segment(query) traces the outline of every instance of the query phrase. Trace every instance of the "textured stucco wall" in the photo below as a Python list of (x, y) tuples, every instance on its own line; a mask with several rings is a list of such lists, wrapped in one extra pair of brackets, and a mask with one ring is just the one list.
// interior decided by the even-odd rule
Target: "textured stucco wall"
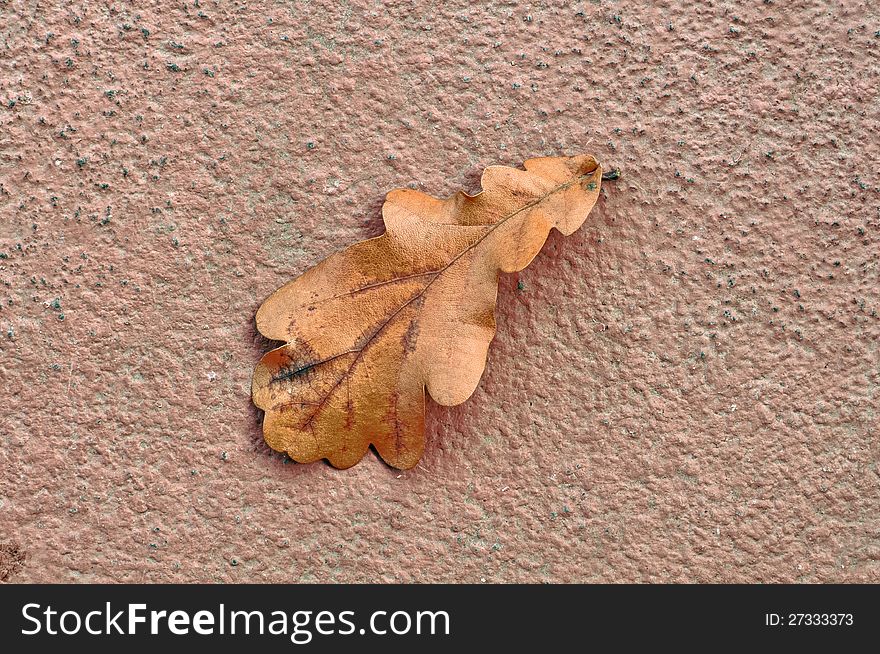
[[(486, 3), (452, 2), (75, 2), (2, 0), (0, 9), (0, 578), (12, 581), (880, 581), (880, 477), (878, 473), (878, 185), (880, 17), (876, 1)], [(428, 449), (419, 467), (401, 475), (372, 455), (350, 470), (292, 463), (265, 447), (248, 389), (253, 365), (270, 344), (256, 335), (252, 316), (262, 299), (284, 282), (345, 244), (379, 233), (383, 192), (406, 184), (440, 195), (475, 189), (482, 167), (538, 155), (588, 153), (622, 170), (582, 229), (567, 240), (554, 233), (531, 268), (501, 281), (497, 334), (482, 383), (470, 402), (455, 408), (428, 407)]]

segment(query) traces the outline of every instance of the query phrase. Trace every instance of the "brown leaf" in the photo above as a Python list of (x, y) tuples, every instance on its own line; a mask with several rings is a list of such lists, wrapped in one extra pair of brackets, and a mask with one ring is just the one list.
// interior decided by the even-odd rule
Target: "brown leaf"
[(539, 252), (553, 226), (567, 236), (581, 225), (598, 198), (603, 171), (592, 156), (535, 158), (525, 162), (523, 170), (500, 166), (486, 168), (481, 180), (483, 191), (473, 197), (462, 192), (441, 200), (413, 190), (400, 189), (389, 192), (382, 210), (386, 233), (333, 254), (271, 295), (257, 311), (257, 327), (265, 337), (287, 343), (263, 356), (254, 373), (252, 391), (254, 404), (265, 410), (264, 437), (269, 446), (302, 463), (324, 458), (341, 469), (357, 464), (372, 443), (388, 465), (403, 469), (414, 467), (423, 452), (425, 388), (440, 405), (454, 405), (465, 401), (474, 391), (484, 370), (488, 347), (495, 333), (494, 311), (499, 273), (523, 270)]

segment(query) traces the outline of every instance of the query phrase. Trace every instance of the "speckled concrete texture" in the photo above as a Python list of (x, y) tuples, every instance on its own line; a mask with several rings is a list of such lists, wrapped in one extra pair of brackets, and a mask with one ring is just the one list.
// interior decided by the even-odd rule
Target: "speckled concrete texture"
[[(880, 16), (876, 2), (838, 1), (486, 3), (456, 2), (75, 2), (0, 1), (0, 357), (0, 578), (10, 582), (93, 581), (880, 582), (880, 476), (878, 472), (878, 298)], [(567, 239), (555, 232), (530, 268), (501, 280), (497, 335), (481, 385), (468, 403), (451, 409), (428, 405), (428, 447), (420, 466), (402, 475), (371, 455), (351, 470), (293, 463), (264, 446), (249, 390), (252, 367), (272, 344), (255, 334), (254, 311), (272, 290), (339, 248), (379, 232), (383, 193), (403, 185), (446, 196), (461, 187), (474, 193), (482, 167), (539, 155), (589, 153), (622, 170), (582, 229)]]

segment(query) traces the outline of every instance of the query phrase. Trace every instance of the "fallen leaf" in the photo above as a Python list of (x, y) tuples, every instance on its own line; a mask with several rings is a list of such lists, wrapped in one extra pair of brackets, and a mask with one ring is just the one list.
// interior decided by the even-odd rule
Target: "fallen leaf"
[(425, 388), (439, 405), (457, 405), (472, 395), (484, 370), (488, 347), (495, 333), (494, 312), (499, 274), (523, 270), (538, 253), (553, 226), (567, 236), (579, 228), (597, 200), (603, 170), (592, 156), (534, 158), (525, 162), (524, 170), (501, 166), (487, 167), (481, 178), (482, 191), (474, 196), (461, 192), (442, 200), (414, 190), (400, 189), (389, 192), (382, 210), (386, 233), (333, 254), (272, 294), (257, 311), (257, 327), (265, 337), (287, 343), (265, 354), (253, 373), (252, 401), (265, 412), (263, 427), (266, 444), (302, 463), (326, 458), (334, 467), (347, 468), (360, 461), (372, 443), (385, 462), (401, 470), (415, 466), (424, 450)]

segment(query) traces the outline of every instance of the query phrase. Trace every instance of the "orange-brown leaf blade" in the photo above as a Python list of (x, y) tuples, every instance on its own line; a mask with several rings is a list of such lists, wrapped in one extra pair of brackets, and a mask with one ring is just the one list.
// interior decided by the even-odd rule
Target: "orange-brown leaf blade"
[(387, 233), (332, 255), (274, 293), (257, 311), (257, 324), (261, 334), (287, 344), (266, 354), (255, 370), (252, 389), (254, 402), (265, 411), (264, 434), (268, 445), (303, 463), (325, 458), (341, 469), (357, 463), (372, 443), (386, 462), (401, 469), (416, 465), (424, 447), (424, 389), (439, 403), (450, 405), (466, 401), (478, 384), (495, 329), (494, 311), (499, 273), (521, 270), (537, 255), (553, 226), (568, 235), (581, 225), (598, 198), (602, 169), (591, 156), (538, 158), (526, 161), (523, 170), (493, 165), (482, 176), (483, 191), (473, 197), (461, 192), (443, 201), (415, 191), (399, 190), (389, 193), (382, 211)]

